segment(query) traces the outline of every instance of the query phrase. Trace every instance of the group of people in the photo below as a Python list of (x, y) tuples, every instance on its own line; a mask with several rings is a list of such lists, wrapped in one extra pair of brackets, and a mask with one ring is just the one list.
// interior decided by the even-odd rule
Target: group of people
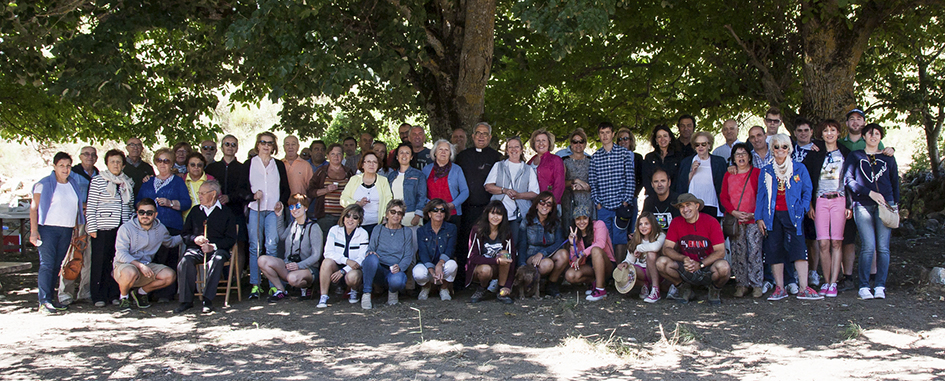
[[(596, 126), (601, 148), (587, 154), (588, 136), (580, 127), (567, 136), (567, 148), (553, 153), (556, 136), (541, 128), (526, 140), (535, 155), (526, 160), (524, 139), (514, 136), (503, 141), (504, 155), (492, 147), (492, 127), (483, 121), (473, 128), (470, 148), (463, 128), (427, 147), (425, 129), (407, 124), (398, 127), (402, 144), (391, 148), (367, 133), (330, 144), (317, 140), (303, 149), (294, 135), (283, 139), (284, 158), (279, 160), (276, 135), (260, 132), (246, 162), (237, 161), (238, 140), (230, 134), (221, 139), (222, 160), (216, 161), (217, 143), (206, 139), (195, 153), (186, 142), (155, 151), (152, 166), (141, 159), (142, 141), (129, 138), (125, 151), (109, 150), (105, 156), (106, 171), (95, 169), (96, 149), (85, 146), (75, 167), (69, 154), (60, 152), (53, 158), (54, 172), (34, 185), (30, 238), (40, 251), (39, 309), (51, 312), (65, 310), (72, 296), (54, 296), (56, 277), (74, 235), (91, 235), (89, 285), (92, 302), (101, 307), (111, 302), (124, 309), (149, 307), (152, 298), (163, 302), (179, 298), (178, 314), (194, 308), (194, 294), (203, 291), (203, 312), (212, 312), (216, 286), (238, 241), (249, 263), (250, 299), (266, 297), (271, 304), (286, 299), (291, 289), (299, 289), (303, 300), (318, 297), (318, 308), (328, 307), (332, 291), (365, 309), (373, 308), (374, 290), (387, 291), (387, 304), (397, 304), (408, 285), (416, 284), (421, 301), (434, 293), (449, 301), (459, 288), (470, 287), (472, 304), (494, 295), (499, 302), (512, 303), (511, 292), (519, 268), (539, 274), (547, 296), (558, 296), (563, 283), (587, 285), (587, 301), (605, 299), (610, 280), (621, 294), (636, 288), (644, 301), (652, 303), (665, 297), (687, 302), (693, 298), (693, 286), (706, 286), (710, 303), (720, 303), (720, 290), (734, 274), (737, 297), (751, 296), (779, 300), (796, 293), (798, 299), (817, 300), (856, 287), (861, 299), (885, 298), (890, 229), (879, 218), (879, 208), (894, 208), (899, 198), (898, 173), (892, 148), (882, 147), (883, 127), (866, 123), (862, 110), (851, 110), (844, 125), (829, 119), (815, 127), (803, 118), (795, 123), (794, 139), (778, 132), (782, 122), (777, 108), (765, 114), (765, 125), (749, 129), (749, 143), (738, 142), (738, 124), (732, 119), (723, 124), (724, 143), (710, 153), (714, 135), (695, 131), (695, 117), (685, 115), (677, 120), (678, 138), (667, 125), (655, 126), (650, 139), (655, 151), (637, 155), (634, 133), (605, 122)], [(203, 290), (196, 290), (197, 268), (202, 263), (207, 274)], [(860, 242), (858, 276), (853, 277), (855, 238)], [(646, 198), (640, 211), (636, 200), (645, 189)]]

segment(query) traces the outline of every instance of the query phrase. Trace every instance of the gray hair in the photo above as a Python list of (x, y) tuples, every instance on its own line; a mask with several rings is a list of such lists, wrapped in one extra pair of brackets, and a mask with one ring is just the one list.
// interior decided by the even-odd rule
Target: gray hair
[(485, 122), (478, 122), (474, 127), (473, 131), (479, 126), (485, 126), (488, 128), (488, 132), (491, 136), (492, 132), (492, 127), (489, 123)]
[(231, 138), (236, 141), (239, 142), (238, 138), (231, 134), (227, 134), (221, 138), (220, 145), (222, 145), (223, 140), (226, 140), (227, 138)]
[(207, 180), (200, 186), (206, 186), (217, 193), (218, 197), (222, 193), (222, 189), (220, 184), (218, 180), (212, 179), (214, 180)]
[(449, 147), (450, 151), (450, 161), (454, 160), (456, 153), (456, 149), (451, 142), (445, 139), (439, 139), (433, 144), (433, 148), (430, 152), (430, 156), (431, 160), (436, 160), (435, 154), (437, 149), (441, 144), (445, 144)]
[(787, 153), (790, 155), (793, 151), (793, 145), (789, 136), (785, 134), (777, 134), (773, 136), (770, 141), (768, 145), (786, 145), (788, 148)]

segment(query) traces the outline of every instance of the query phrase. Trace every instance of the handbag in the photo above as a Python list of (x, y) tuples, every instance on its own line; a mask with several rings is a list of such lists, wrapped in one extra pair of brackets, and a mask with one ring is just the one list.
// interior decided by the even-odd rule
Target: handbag
[[(897, 229), (899, 226), (900, 218), (898, 205), (894, 206), (890, 206), (884, 199), (882, 203), (877, 201), (878, 214), (885, 227), (892, 229)], [(881, 194), (875, 181), (873, 182), (877, 192)], [(873, 171), (873, 160), (870, 160), (871, 171)]]
[[(724, 236), (732, 238), (737, 238), (740, 234), (740, 230), (737, 226), (739, 222), (737, 218), (730, 213), (726, 213), (723, 217), (722, 223), (722, 227)], [(740, 206), (750, 178), (751, 170), (750, 170), (743, 186), (743, 189), (739, 199), (738, 205), (736, 207), (737, 210)]]
[(61, 276), (66, 280), (76, 280), (80, 275), (83, 265), (83, 255), (89, 244), (89, 234), (79, 234), (78, 229), (75, 229), (69, 249), (68, 255), (72, 258), (62, 267)]

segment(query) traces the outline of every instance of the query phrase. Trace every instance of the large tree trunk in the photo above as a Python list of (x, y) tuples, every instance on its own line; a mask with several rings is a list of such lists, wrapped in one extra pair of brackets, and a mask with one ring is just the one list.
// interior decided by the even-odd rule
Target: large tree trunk
[(934, 117), (930, 112), (923, 112), (922, 119), (926, 135), (927, 149), (931, 170), (935, 178), (940, 178), (941, 174), (940, 168), (941, 160), (939, 149), (939, 141), (945, 118), (945, 110), (940, 106), (938, 112)]
[(427, 24), (427, 50), (430, 60), (420, 63), (421, 71), (413, 82), (419, 91), (421, 101), (428, 116), (431, 140), (450, 137), (452, 130), (461, 127), (470, 132), (475, 123), (479, 122), (484, 111), (484, 97), (486, 85), (490, 76), (493, 55), (496, 0), (470, 0), (455, 2), (444, 0), (435, 0), (428, 4), (428, 9), (432, 8), (438, 17)]
[(836, 0), (818, 2), (808, 1), (802, 2), (802, 14), (810, 15), (801, 26), (804, 54), (803, 74), (804, 82), (800, 114), (810, 118), (815, 124), (828, 118), (842, 121), (846, 113), (857, 106), (855, 79), (856, 68), (867, 46), (871, 34), (887, 11), (871, 2), (858, 11), (851, 28), (845, 14), (845, 10), (839, 7)]

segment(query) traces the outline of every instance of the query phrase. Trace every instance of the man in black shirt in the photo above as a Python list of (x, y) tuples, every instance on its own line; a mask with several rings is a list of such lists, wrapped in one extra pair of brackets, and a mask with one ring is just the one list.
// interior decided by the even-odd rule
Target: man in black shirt
[[(457, 262), (460, 268), (464, 268), (469, 234), (474, 223), (481, 215), (486, 205), (491, 199), (492, 195), (484, 189), (485, 181), (494, 164), (502, 159), (502, 154), (490, 147), (492, 127), (487, 122), (480, 122), (474, 127), (473, 138), (474, 146), (464, 150), (456, 156), (455, 163), (462, 168), (469, 191), (469, 196), (463, 205), (463, 212), (460, 227), (457, 251)], [(457, 275), (457, 280), (454, 285), (466, 284), (461, 280), (464, 275), (461, 270)]]
[(146, 178), (149, 178), (155, 174), (152, 165), (142, 160), (143, 144), (139, 138), (134, 137), (127, 140), (126, 145), (126, 164), (123, 169), (123, 173), (130, 177), (134, 182), (133, 194), (137, 195)]
[(680, 215), (678, 208), (673, 204), (678, 196), (676, 192), (670, 191), (671, 187), (671, 181), (665, 171), (661, 169), (656, 169), (652, 177), (651, 184), (656, 194), (648, 196), (644, 202), (642, 211), (648, 211), (653, 213), (664, 232), (667, 230), (673, 218)]
[(426, 137), (425, 131), (420, 126), (413, 126), (409, 131), (409, 142), (411, 145), (415, 155), (411, 161), (411, 166), (422, 171), (427, 164), (433, 163), (433, 160), (430, 156), (431, 150), (425, 147)]

